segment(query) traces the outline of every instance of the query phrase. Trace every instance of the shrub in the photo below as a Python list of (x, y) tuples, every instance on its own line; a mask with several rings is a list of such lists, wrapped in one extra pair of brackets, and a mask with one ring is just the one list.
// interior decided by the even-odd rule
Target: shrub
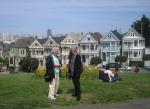
[(21, 66), (21, 70), (27, 72), (35, 71), (38, 67), (39, 66), (39, 62), (36, 58), (32, 58), (29, 57), (25, 58), (24, 59), (20, 61), (19, 65)]
[(31, 70), (31, 71), (35, 71), (38, 67), (39, 65), (39, 61), (35, 58), (31, 58), (30, 62)]
[(43, 78), (46, 72), (46, 68), (44, 67), (38, 67), (35, 72), (36, 76)]
[(127, 58), (126, 56), (123, 56), (119, 55), (121, 56), (116, 56), (115, 61), (116, 62), (126, 62)]
[(11, 73), (15, 73), (15, 66), (9, 66), (9, 72)]
[[(99, 68), (95, 66), (84, 66), (84, 70), (81, 74), (81, 78), (84, 79), (91, 79), (98, 78), (99, 72)], [(66, 74), (68, 71), (68, 67), (65, 65), (61, 67), (61, 76), (62, 78), (66, 78)]]
[(143, 57), (143, 61), (149, 61), (150, 59), (150, 54), (145, 54)]
[(66, 73), (68, 72), (68, 66), (67, 65), (63, 65), (61, 68), (61, 75), (60, 76), (64, 78), (66, 77)]
[(97, 65), (101, 63), (102, 61), (100, 57), (92, 57), (90, 63), (92, 65)]
[(94, 66), (86, 66), (85, 65), (84, 70), (81, 75), (81, 78), (86, 79), (91, 79), (98, 78), (99, 72), (99, 68)]
[(144, 62), (142, 61), (130, 61), (129, 64), (129, 66), (135, 66), (144, 67)]

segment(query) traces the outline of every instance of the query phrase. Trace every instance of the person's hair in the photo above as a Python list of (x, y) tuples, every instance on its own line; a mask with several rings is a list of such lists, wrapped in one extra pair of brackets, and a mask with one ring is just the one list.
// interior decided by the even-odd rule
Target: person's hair
[(55, 49), (58, 49), (59, 51), (58, 47), (54, 47), (53, 49), (52, 47), (52, 53), (54, 53)]
[(76, 51), (74, 52), (77, 52), (77, 47), (73, 46), (73, 47), (70, 48)]
[(71, 59), (71, 58), (73, 54), (72, 53), (72, 49), (70, 49), (68, 58)]
[(109, 70), (110, 66), (109, 68), (109, 65), (106, 65), (106, 70)]
[(120, 69), (117, 67), (115, 67), (115, 71), (118, 71)]

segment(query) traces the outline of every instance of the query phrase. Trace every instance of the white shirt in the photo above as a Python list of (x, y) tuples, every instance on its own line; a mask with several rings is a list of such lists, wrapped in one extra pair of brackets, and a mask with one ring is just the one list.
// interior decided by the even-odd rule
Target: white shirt
[(112, 81), (112, 79), (114, 76), (114, 75), (111, 70), (105, 70), (104, 73), (107, 73), (109, 77), (109, 81)]
[[(59, 61), (57, 57), (53, 55), (51, 56), (53, 56), (54, 64), (57, 64), (58, 66), (59, 62)], [(54, 69), (55, 73), (59, 73), (59, 67), (54, 67)]]

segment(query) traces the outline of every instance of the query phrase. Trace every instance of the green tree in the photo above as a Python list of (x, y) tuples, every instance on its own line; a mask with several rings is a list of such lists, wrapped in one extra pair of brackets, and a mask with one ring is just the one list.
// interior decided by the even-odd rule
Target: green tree
[(3, 63), (3, 60), (0, 56), (0, 63)]
[(146, 47), (150, 47), (150, 19), (148, 18), (144, 15), (143, 15), (141, 19), (134, 22), (133, 23), (131, 26), (133, 28), (141, 34), (145, 39), (145, 45)]
[(116, 56), (115, 61), (116, 62), (121, 62), (119, 63), (126, 62), (127, 58), (128, 57), (124, 56), (119, 55), (121, 56)]
[(3, 63), (6, 67), (7, 65), (7, 69), (9, 65), (9, 59), (10, 58), (6, 57), (3, 59)]
[(26, 72), (30, 72), (34, 71), (38, 68), (39, 64), (39, 62), (36, 58), (32, 58), (28, 57), (26, 58), (24, 58), (24, 59), (20, 61), (19, 65), (21, 66), (21, 70)]
[(92, 57), (90, 63), (92, 65), (97, 65), (101, 63), (102, 61), (100, 57)]
[(30, 62), (31, 70), (34, 71), (38, 68), (39, 64), (39, 61), (35, 58), (31, 58)]
[(145, 54), (143, 57), (143, 61), (150, 61), (150, 54)]

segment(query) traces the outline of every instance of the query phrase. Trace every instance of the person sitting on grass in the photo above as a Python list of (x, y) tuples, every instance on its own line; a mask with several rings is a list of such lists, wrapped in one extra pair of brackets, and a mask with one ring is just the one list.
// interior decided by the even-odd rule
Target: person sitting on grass
[(115, 81), (120, 80), (118, 81), (122, 80), (121, 75), (121, 73), (118, 67), (115, 67), (115, 69), (113, 73), (114, 73), (114, 76), (113, 81)]
[(104, 80), (102, 81), (108, 82), (112, 82), (114, 77), (114, 75), (110, 69), (110, 67), (108, 66), (106, 66), (106, 70), (104, 72)]

